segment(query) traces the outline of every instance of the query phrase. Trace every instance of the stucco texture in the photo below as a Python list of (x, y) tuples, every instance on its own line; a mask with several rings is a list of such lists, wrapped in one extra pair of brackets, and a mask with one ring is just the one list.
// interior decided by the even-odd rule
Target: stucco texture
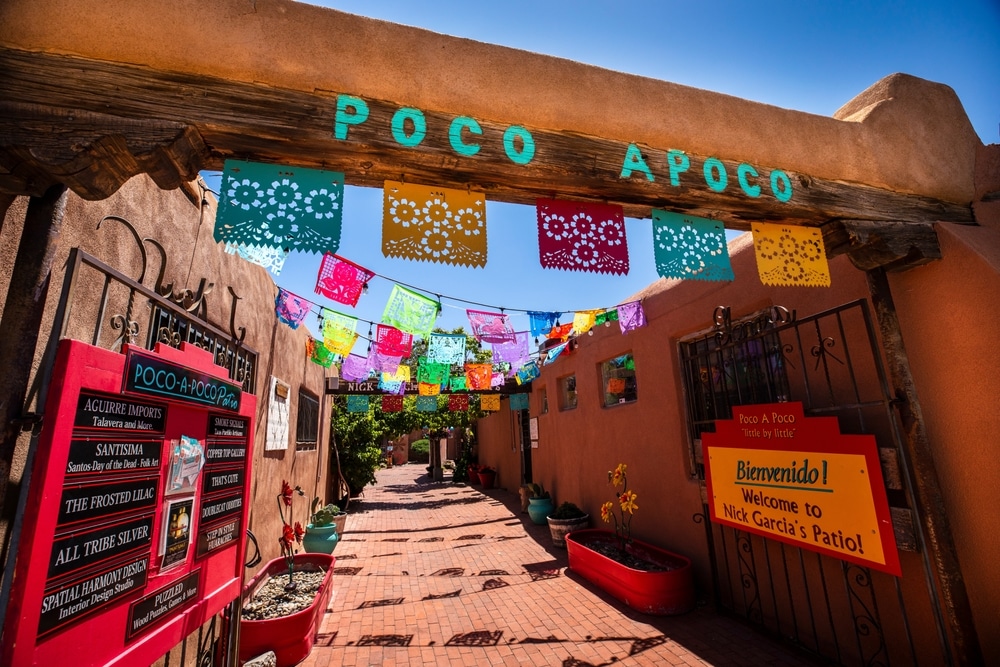
[(831, 180), (859, 183), (961, 203), (971, 202), (975, 151), (981, 144), (952, 88), (904, 75), (887, 76), (844, 106), (833, 119), (792, 111), (672, 83), (617, 72), (549, 56), (462, 39), (285, 0), (220, 0), (216, 2), (136, 0), (79, 3), (68, 0), (9, 0), (0, 6), (0, 45), (14, 49), (75, 55), (305, 91), (321, 90), (365, 96), (410, 106), (524, 126), (566, 131), (780, 168)]
[[(691, 520), (703, 507), (691, 466), (686, 411), (678, 349), (679, 340), (711, 327), (714, 307), (728, 304), (735, 318), (778, 304), (797, 311), (801, 318), (869, 295), (863, 275), (844, 256), (831, 260), (832, 288), (767, 288), (759, 282), (749, 234), (729, 244), (736, 280), (724, 284), (660, 280), (633, 297), (642, 298), (650, 325), (623, 336), (615, 325), (578, 338), (578, 349), (546, 366), (532, 387), (531, 416), (539, 418), (539, 448), (532, 450), (533, 478), (552, 490), (556, 502), (573, 501), (596, 517), (602, 502), (613, 498), (606, 474), (622, 461), (628, 465), (630, 487), (640, 494), (632, 532), (636, 537), (691, 557), (703, 597), (710, 599), (711, 575), (704, 526)], [(1000, 614), (1000, 576), (991, 564), (1000, 545), (990, 522), (999, 470), (992, 446), (1000, 426), (995, 397), (1000, 394), (1000, 363), (992, 349), (1000, 322), (991, 302), (1000, 291), (1000, 272), (982, 257), (1000, 247), (994, 229), (948, 225), (939, 229), (944, 259), (892, 277), (892, 287), (959, 555), (988, 665), (1000, 661), (1000, 641), (989, 629)], [(602, 409), (598, 363), (628, 351), (634, 355), (639, 399), (633, 403)], [(919, 554), (900, 552), (905, 577), (901, 582), (918, 643), (934, 639)], [(506, 413), (480, 421), (480, 461), (517, 475), (520, 470)], [(575, 374), (579, 405), (574, 410), (559, 410), (559, 379)], [(887, 621), (888, 640), (905, 641)], [(548, 396), (548, 413), (541, 413), (543, 390)], [(878, 381), (872, 376), (858, 378), (864, 387)]]
[[(988, 665), (1000, 663), (1000, 638), (989, 629), (1000, 615), (1000, 573), (994, 563), (1000, 549), (1000, 534), (992, 527), (1000, 469), (996, 447), (1000, 430), (1000, 412), (997, 399), (1000, 394), (1000, 358), (996, 354), (1000, 317), (996, 301), (1000, 291), (1000, 202), (980, 205), (977, 211), (980, 228), (940, 224), (937, 228), (945, 260), (892, 276), (890, 283), (927, 428), (948, 516)], [(1000, 189), (1000, 173), (993, 171), (991, 176), (982, 173), (983, 182), (992, 179), (992, 190)]]
[[(165, 247), (167, 259), (163, 284), (173, 282), (175, 294), (186, 288), (197, 291), (201, 277), (214, 284), (206, 298), (208, 321), (224, 331), (229, 331), (230, 306), (229, 285), (240, 295), (234, 326), (247, 328), (245, 345), (258, 352), (255, 448), (252, 476), (249, 529), (258, 535), (264, 562), (278, 556), (277, 539), (281, 528), (274, 500), (283, 478), (305, 490), (308, 497), (301, 500), (294, 518), (306, 523), (311, 495), (325, 496), (329, 457), (326, 447), (296, 452), (295, 437), (299, 387), (328, 403), (323, 397), (325, 369), (311, 362), (304, 353), (308, 333), (304, 327), (294, 331), (276, 320), (273, 307), (277, 289), (266, 270), (227, 253), (213, 239), (215, 199), (208, 193), (204, 212), (180, 190), (161, 191), (146, 176), (131, 179), (113, 196), (97, 202), (85, 202), (70, 192), (53, 267), (36, 359), (36, 371), (50, 331), (63, 284), (69, 249), (78, 247), (133, 279), (140, 277), (141, 255), (130, 233), (116, 221), (107, 220), (96, 230), (97, 223), (106, 215), (120, 216), (134, 224), (140, 237), (153, 237)], [(89, 342), (93, 331), (93, 320), (102, 287), (97, 272), (84, 270), (79, 279), (67, 336)], [(289, 449), (264, 452), (271, 375), (289, 385)], [(1, 263), (5, 268), (11, 266), (28, 199), (19, 197), (9, 209), (0, 234), (0, 249), (9, 260)], [(147, 246), (149, 253), (144, 284), (152, 288), (161, 264), (157, 253)], [(320, 411), (319, 443), (329, 441), (329, 405)], [(134, 313), (144, 331), (148, 310), (142, 299), (137, 299)], [(101, 343), (108, 346), (117, 334), (105, 321)], [(9, 275), (0, 268), (0, 298), (6, 293)]]

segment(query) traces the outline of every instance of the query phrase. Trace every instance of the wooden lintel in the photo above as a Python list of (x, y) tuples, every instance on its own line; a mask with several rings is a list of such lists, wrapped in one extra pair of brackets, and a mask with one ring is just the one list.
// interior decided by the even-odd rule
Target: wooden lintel
[[(973, 222), (971, 206), (853, 184), (825, 180), (781, 169), (781, 165), (750, 165), (687, 153), (685, 169), (671, 171), (667, 152), (684, 146), (647, 146), (528, 126), (536, 150), (525, 165), (513, 160), (503, 142), (509, 125), (477, 117), (478, 131), (460, 130), (459, 141), (479, 148), (466, 155), (454, 149), (450, 133), (458, 113), (420, 110), (427, 134), (411, 148), (392, 135), (393, 116), (407, 101), (363, 100), (369, 110), (366, 120), (348, 126), (345, 139), (334, 136), (338, 94), (351, 95), (352, 91), (297, 91), (72, 57), (0, 49), (0, 144), (0, 189), (49, 180), (64, 182), (86, 199), (106, 197), (136, 173), (148, 173), (162, 187), (173, 187), (203, 169), (219, 169), (230, 158), (342, 171), (348, 184), (381, 187), (386, 179), (485, 191), (489, 199), (533, 205), (537, 198), (555, 197), (622, 204), (628, 216), (648, 218), (655, 207), (721, 220), (730, 229), (746, 230), (754, 220), (820, 227), (832, 219)], [(402, 123), (404, 134), (413, 136), (412, 120)], [(786, 198), (785, 177), (792, 193)]]
[(847, 253), (852, 263), (860, 270), (867, 271), (880, 267), (892, 272), (904, 271), (941, 258), (941, 250), (934, 226), (930, 223), (910, 223), (887, 221), (855, 220), (842, 220), (829, 226), (832, 230), (824, 232), (824, 239), (846, 240), (846, 244), (840, 244), (839, 249)]

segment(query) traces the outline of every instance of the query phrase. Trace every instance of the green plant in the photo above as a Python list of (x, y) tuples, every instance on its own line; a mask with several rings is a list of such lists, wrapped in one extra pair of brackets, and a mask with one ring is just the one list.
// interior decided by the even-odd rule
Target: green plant
[(425, 463), (429, 461), (430, 443), (427, 438), (423, 438), (410, 443), (410, 450), (409, 459), (413, 461)]
[(545, 491), (543, 485), (535, 483), (528, 483), (529, 497), (537, 499), (550, 499), (551, 497), (548, 491)]
[(588, 515), (576, 505), (570, 502), (562, 502), (557, 508), (549, 517), (558, 520), (565, 520), (582, 518)]
[(461, 435), (460, 455), (457, 461), (453, 477), (454, 482), (469, 482), (469, 469), (473, 467), (478, 466), (476, 458), (473, 454), (473, 449), (475, 442), (475, 431), (470, 428), (462, 428)]
[(321, 507), (320, 506), (321, 501), (319, 497), (315, 497), (312, 502), (311, 507), (312, 516), (311, 514), (310, 524), (314, 527), (323, 527), (331, 525), (336, 515), (341, 513), (340, 508), (336, 505), (331, 503)]
[(383, 464), (383, 453), (378, 443), (385, 432), (384, 424), (376, 418), (375, 407), (366, 412), (360, 413), (348, 413), (343, 410), (337, 410), (333, 418), (333, 436), (336, 440), (341, 475), (347, 485), (350, 496), (358, 496), (365, 486), (376, 481), (375, 472)]
[[(618, 503), (618, 514), (615, 513), (615, 501), (608, 501), (601, 506), (601, 518), (606, 523), (614, 521), (616, 534), (620, 549), (624, 552), (625, 544), (631, 540), (630, 526), (635, 510), (639, 508), (635, 503), (637, 496), (635, 492), (628, 489), (626, 465), (622, 463), (613, 471), (608, 471), (608, 481), (616, 490), (616, 499)], [(622, 487), (621, 491), (617, 492), (618, 486)]]

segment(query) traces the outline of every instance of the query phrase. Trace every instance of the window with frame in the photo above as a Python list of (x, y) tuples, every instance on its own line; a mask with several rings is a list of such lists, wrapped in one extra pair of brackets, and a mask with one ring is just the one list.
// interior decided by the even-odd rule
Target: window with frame
[(298, 405), (296, 431), (296, 450), (316, 450), (318, 443), (319, 411), (319, 398), (300, 388), (298, 396)]
[(577, 395), (575, 374), (561, 378), (559, 381), (559, 407), (561, 411), (575, 409), (577, 406)]
[(608, 360), (600, 364), (601, 382), (603, 401), (603, 407), (609, 407), (637, 401), (637, 389), (634, 358), (630, 352)]
[(548, 411), (548, 401), (546, 389), (545, 387), (540, 388), (541, 404), (540, 414), (546, 414)]
[[(693, 472), (704, 480), (704, 468), (700, 451), (701, 433), (714, 432), (716, 419), (731, 419), (733, 406), (788, 401), (791, 393), (781, 336), (770, 327), (753, 334), (726, 339), (714, 331), (689, 338), (679, 343), (691, 441), (690, 454)], [(760, 313), (754, 313), (738, 321), (737, 326), (760, 319)]]

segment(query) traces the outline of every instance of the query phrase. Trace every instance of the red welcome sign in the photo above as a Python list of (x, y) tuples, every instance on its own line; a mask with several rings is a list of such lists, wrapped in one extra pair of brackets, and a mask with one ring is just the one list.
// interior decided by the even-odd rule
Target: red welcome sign
[(211, 353), (183, 343), (180, 351), (159, 344), (154, 352), (128, 346), (123, 355), (70, 339), (60, 342), (38, 446), (0, 654), (2, 665), (128, 665), (153, 663), (240, 595), (244, 561), (248, 487), (251, 471), (255, 398), (228, 379), (226, 370), (214, 364)]
[(733, 420), (716, 420), (716, 433), (702, 433), (707, 487), (712, 521), (900, 576), (901, 571), (876, 443), (872, 435), (841, 435), (836, 417), (805, 417), (801, 402), (733, 407)]

